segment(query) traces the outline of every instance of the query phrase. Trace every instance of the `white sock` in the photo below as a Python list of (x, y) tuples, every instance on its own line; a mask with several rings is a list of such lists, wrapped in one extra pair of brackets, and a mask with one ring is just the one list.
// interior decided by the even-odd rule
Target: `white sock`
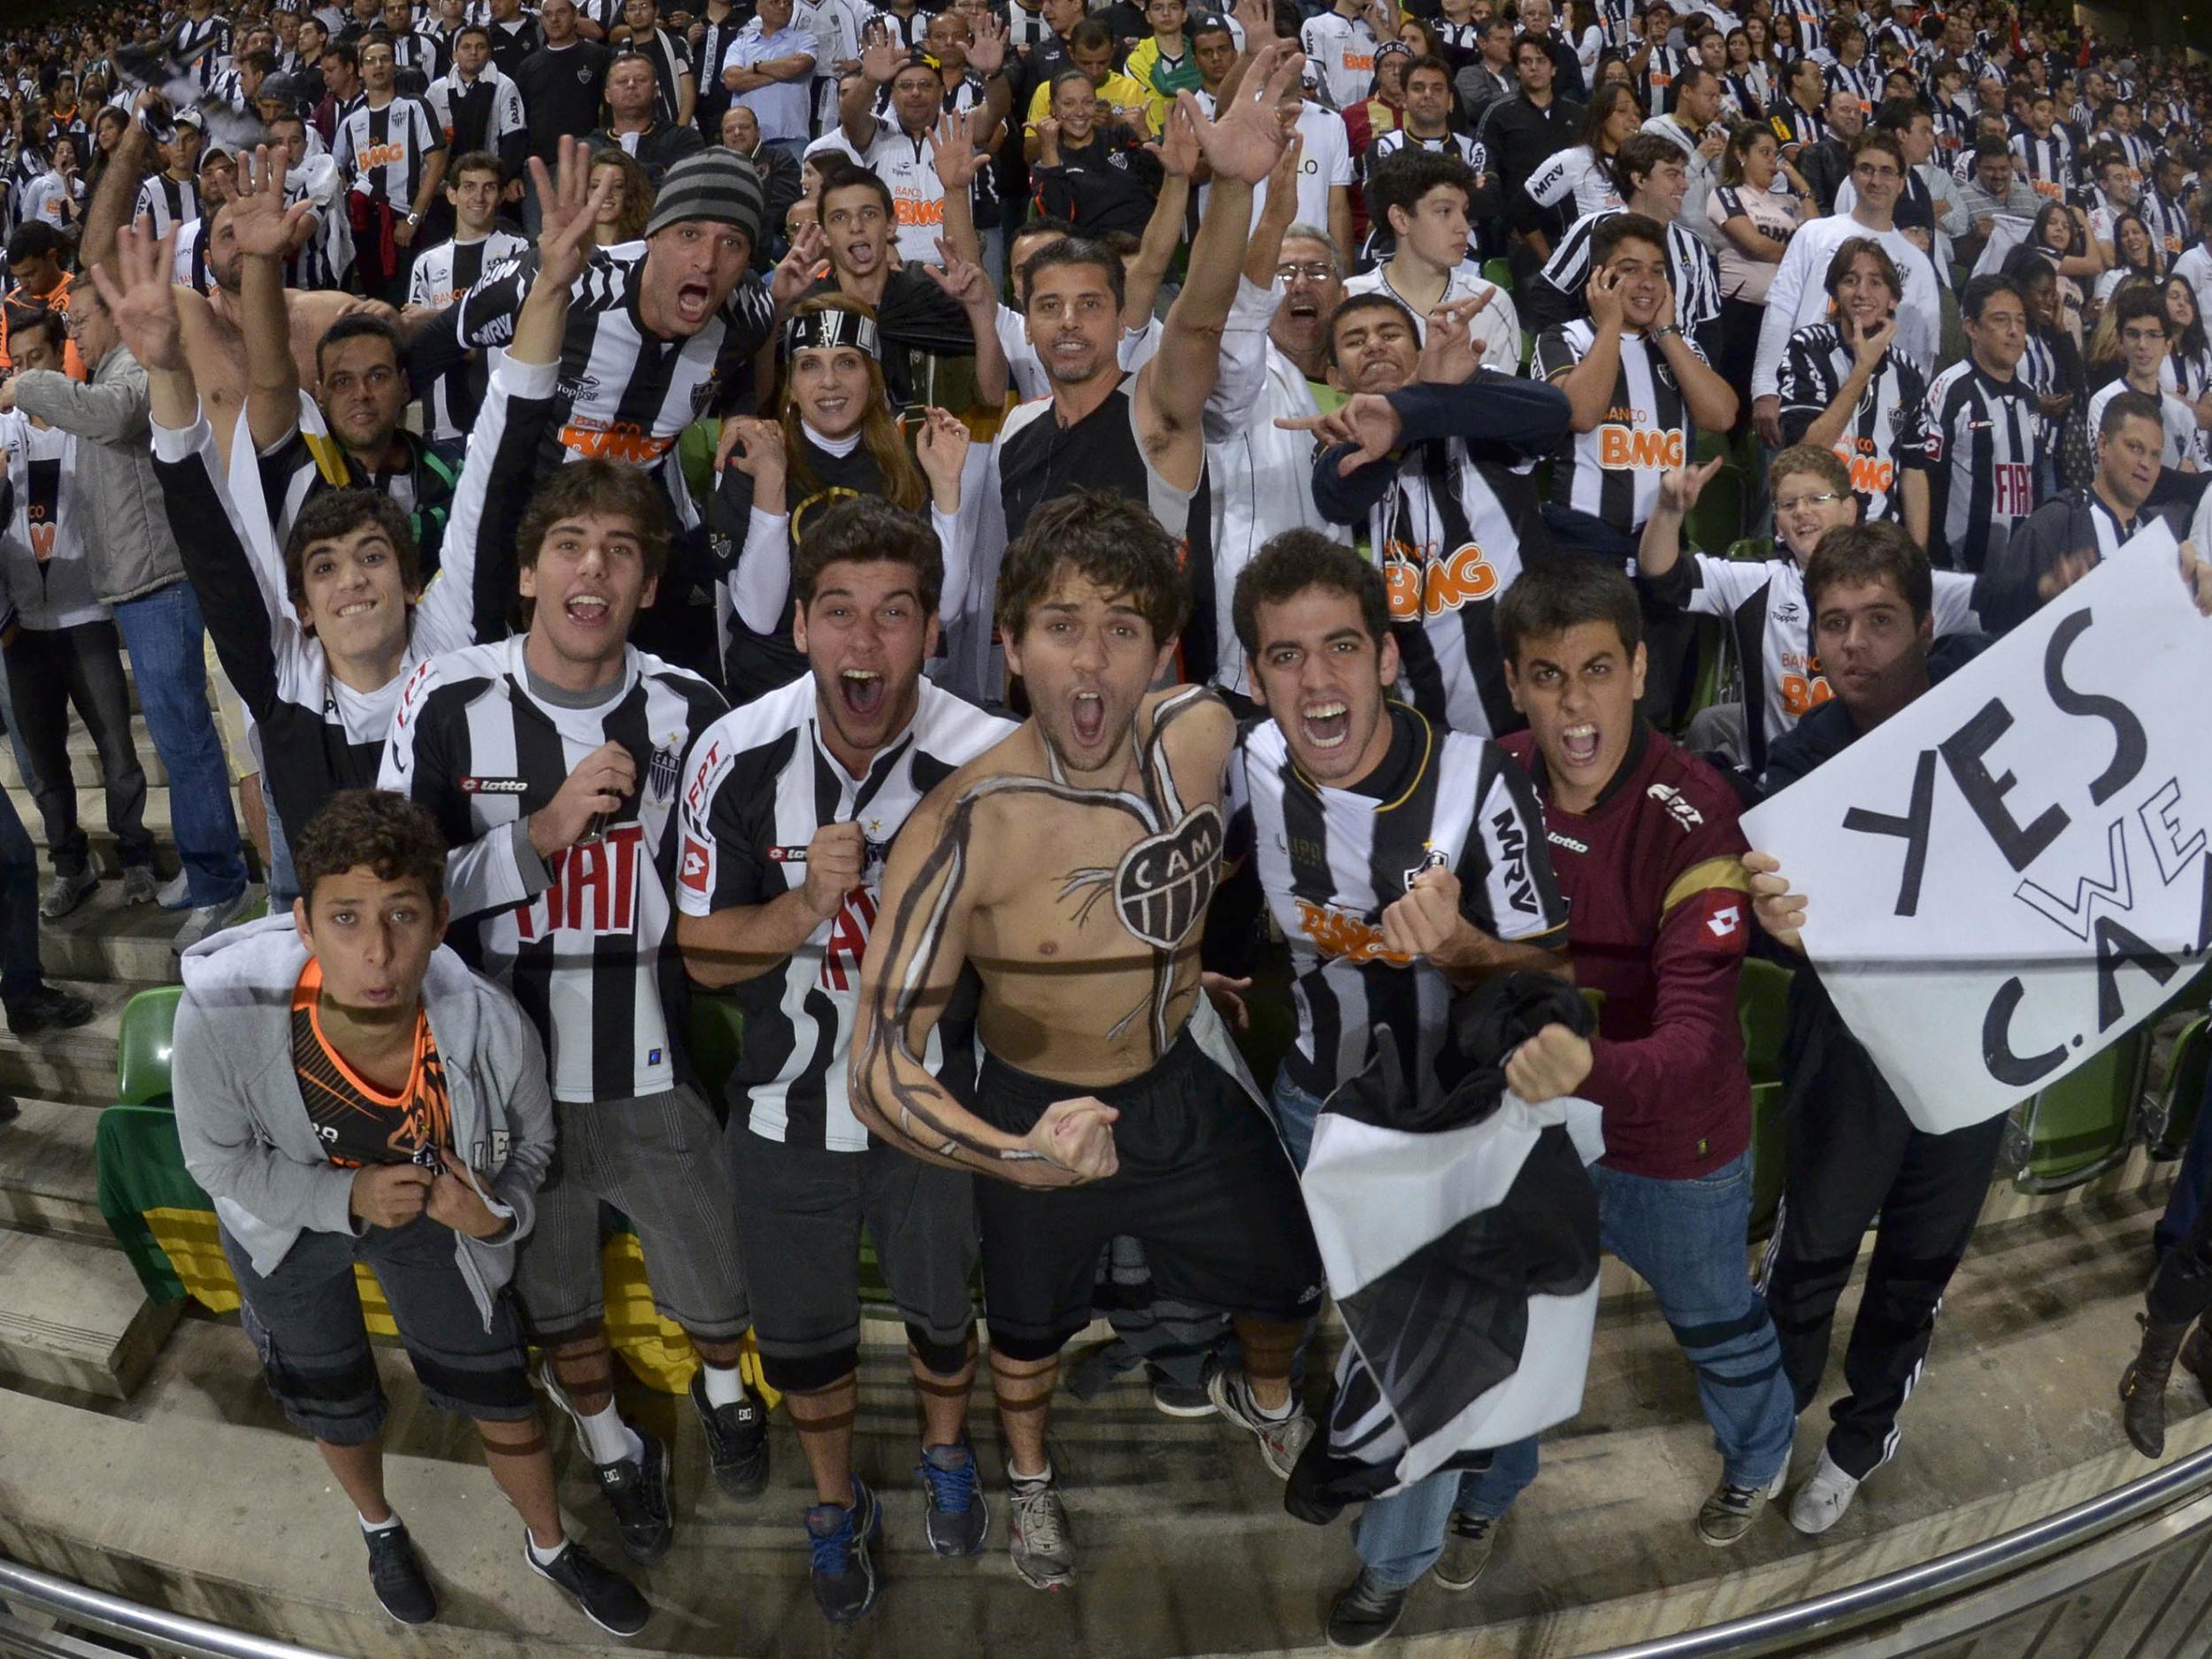
[(540, 1566), (549, 1566), (568, 1548), (568, 1540), (564, 1537), (561, 1542), (549, 1550), (541, 1548), (526, 1528), (526, 1541), (530, 1558)]
[(1248, 1392), (1253, 1406), (1262, 1417), (1271, 1422), (1286, 1421), (1296, 1409), (1297, 1402), (1294, 1394), (1287, 1394), (1282, 1405), (1276, 1408), (1269, 1408), (1260, 1402), (1256, 1391), (1252, 1391), (1248, 1377)]
[(402, 1524), (395, 1510), (382, 1522), (373, 1523), (364, 1517), (357, 1517), (365, 1534), (378, 1533), (397, 1529)]
[(611, 1401), (598, 1412), (588, 1415), (577, 1411), (572, 1415), (593, 1463), (600, 1465), (624, 1460), (642, 1461), (645, 1448), (641, 1439), (621, 1419), (616, 1404)]
[(1025, 1485), (1045, 1484), (1052, 1480), (1052, 1469), (1048, 1457), (1043, 1471), (1036, 1474), (1025, 1474), (1014, 1467), (1010, 1459), (1008, 1466), (1010, 1479), (1016, 1484)]
[(744, 1397), (741, 1372), (738, 1367), (718, 1367), (702, 1363), (702, 1388), (708, 1403), (716, 1408), (739, 1404)]

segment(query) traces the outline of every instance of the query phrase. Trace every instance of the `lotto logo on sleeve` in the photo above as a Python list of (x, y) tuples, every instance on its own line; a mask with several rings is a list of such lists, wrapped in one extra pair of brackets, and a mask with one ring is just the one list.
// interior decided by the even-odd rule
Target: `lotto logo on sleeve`
[(1747, 944), (1746, 911), (1746, 895), (1733, 888), (1716, 887), (1709, 890), (1695, 900), (1699, 914), (1699, 941), (1706, 949), (1726, 955), (1739, 954)]
[(710, 893), (711, 862), (710, 849), (687, 833), (682, 838), (679, 878), (680, 884), (688, 890), (703, 896)]

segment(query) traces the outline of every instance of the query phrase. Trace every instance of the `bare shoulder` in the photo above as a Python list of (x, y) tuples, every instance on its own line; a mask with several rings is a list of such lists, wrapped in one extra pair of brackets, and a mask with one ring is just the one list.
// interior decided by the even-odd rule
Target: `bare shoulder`
[(1148, 695), (1140, 710), (1141, 729), (1160, 745), (1172, 764), (1224, 766), (1237, 738), (1235, 717), (1225, 702), (1212, 687), (1186, 685)]

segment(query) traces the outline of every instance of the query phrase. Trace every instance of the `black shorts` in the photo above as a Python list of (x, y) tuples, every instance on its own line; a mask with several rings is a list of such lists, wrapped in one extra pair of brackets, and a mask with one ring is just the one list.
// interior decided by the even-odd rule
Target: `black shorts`
[(536, 1415), (518, 1322), (510, 1296), (499, 1295), (488, 1331), (455, 1258), (455, 1234), (426, 1215), (396, 1229), (370, 1227), (358, 1236), (305, 1230), (266, 1279), (255, 1272), (246, 1251), (225, 1229), (219, 1236), (242, 1295), (242, 1321), (255, 1344), (270, 1392), (292, 1424), (316, 1439), (343, 1448), (364, 1444), (381, 1431), (387, 1409), (364, 1318), (353, 1267), (362, 1263), (373, 1269), (426, 1400), (444, 1410), (476, 1420), (521, 1421)]
[(1051, 1102), (1091, 1093), (1120, 1110), (1113, 1129), (1120, 1166), (1114, 1177), (1071, 1188), (1033, 1188), (988, 1178), (976, 1180), (987, 1317), (994, 1348), (1020, 1361), (1049, 1357), (1088, 1322), (1101, 1250), (1118, 1235), (1138, 1239), (1161, 1295), (1270, 1322), (1297, 1323), (1313, 1316), (1321, 1301), (1322, 1268), (1293, 1167), (1271, 1120), (1239, 1081), (1210, 1058), (1187, 1030), (1162, 1060), (1145, 1073), (1113, 1087), (1088, 1089), (1030, 1075), (987, 1056), (977, 1087), (979, 1115), (1010, 1133), (1025, 1133)]
[(764, 1379), (780, 1393), (817, 1391), (851, 1375), (857, 1366), (860, 1340), (859, 1257), (864, 1224), (883, 1279), (927, 1369), (942, 1377), (964, 1371), (975, 1321), (969, 1286), (977, 1257), (972, 1180), (968, 1172), (933, 1164), (878, 1141), (857, 1152), (776, 1142), (754, 1133), (734, 1112), (726, 1132), (735, 1191), (737, 1233)]

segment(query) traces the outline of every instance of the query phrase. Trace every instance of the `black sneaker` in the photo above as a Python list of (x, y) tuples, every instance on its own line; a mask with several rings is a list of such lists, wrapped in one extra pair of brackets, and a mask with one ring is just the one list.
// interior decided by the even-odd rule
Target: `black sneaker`
[(765, 1403), (748, 1386), (738, 1403), (717, 1407), (710, 1402), (703, 1388), (704, 1365), (694, 1372), (689, 1394), (705, 1430), (711, 1468), (718, 1485), (728, 1496), (741, 1500), (758, 1496), (765, 1488), (770, 1471)]
[(635, 1429), (645, 1448), (642, 1459), (624, 1459), (594, 1467), (598, 1482), (616, 1517), (622, 1550), (634, 1562), (646, 1565), (662, 1557), (670, 1547), (672, 1532), (668, 1489), (670, 1455), (665, 1444)]
[(987, 1509), (978, 1480), (972, 1443), (926, 1447), (918, 1470), (925, 1493), (925, 1532), (932, 1551), (942, 1557), (961, 1557), (977, 1555), (983, 1548), (988, 1523)]
[(92, 1021), (97, 1011), (93, 1004), (85, 998), (51, 985), (42, 985), (5, 1010), (8, 1030), (16, 1036), (28, 1036), (45, 1030), (73, 1028)]
[(1337, 1651), (1358, 1651), (1376, 1645), (1391, 1634), (1400, 1619), (1409, 1595), (1410, 1586), (1386, 1586), (1374, 1580), (1363, 1566), (1357, 1578), (1334, 1599), (1329, 1611), (1325, 1631), (1328, 1646)]
[(854, 1497), (851, 1505), (817, 1504), (805, 1510), (803, 1520), (811, 1548), (810, 1578), (814, 1597), (822, 1614), (834, 1624), (856, 1622), (872, 1607), (879, 1584), (871, 1556), (871, 1546), (881, 1532), (880, 1509), (873, 1494), (855, 1476), (852, 1482)]
[(392, 1618), (405, 1625), (421, 1625), (434, 1621), (437, 1610), (434, 1592), (403, 1524), (375, 1531), (363, 1530), (368, 1550), (372, 1586), (379, 1603)]
[(630, 1638), (642, 1632), (650, 1617), (650, 1604), (630, 1581), (603, 1564), (576, 1543), (570, 1541), (549, 1565), (541, 1563), (530, 1548), (526, 1532), (526, 1560), (532, 1571), (564, 1590), (593, 1623), (617, 1637)]

